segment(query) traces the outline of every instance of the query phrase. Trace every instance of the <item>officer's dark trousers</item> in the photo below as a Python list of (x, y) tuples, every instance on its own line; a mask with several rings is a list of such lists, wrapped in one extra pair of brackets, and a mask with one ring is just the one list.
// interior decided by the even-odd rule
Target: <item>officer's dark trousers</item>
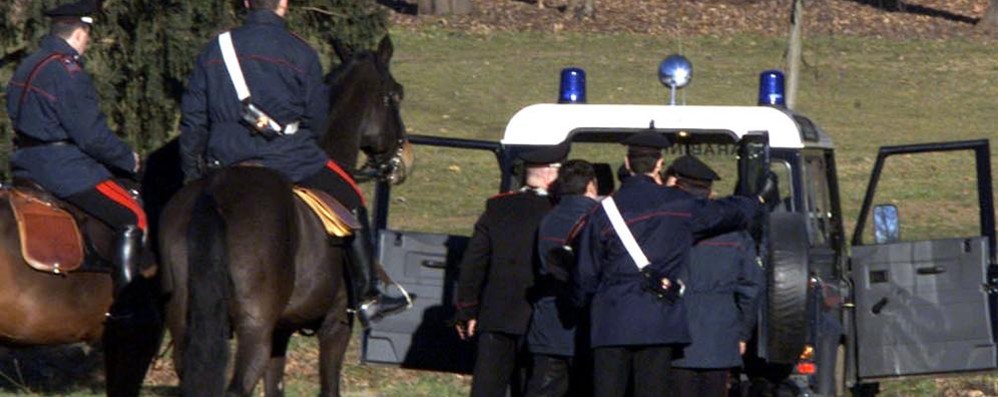
[(122, 185), (112, 180), (107, 180), (94, 187), (64, 198), (68, 202), (79, 208), (89, 215), (101, 220), (109, 225), (113, 230), (118, 231), (128, 225), (134, 225), (145, 231), (146, 225), (146, 217), (144, 211), (138, 203)]
[(353, 178), (341, 167), (335, 162), (330, 159), (322, 169), (299, 183), (304, 186), (321, 190), (331, 195), (347, 208), (353, 210), (363, 205), (363, 195)]
[(729, 369), (702, 369), (680, 368), (673, 368), (670, 374), (673, 384), (672, 389), (676, 392), (674, 395), (680, 397), (723, 397), (727, 395), (727, 391), (729, 374)]
[(523, 336), (496, 332), (480, 332), (478, 338), (478, 345), (471, 390), (471, 397), (505, 397), (508, 385), (512, 396), (521, 396), (523, 390), (525, 377), (526, 359)]
[(540, 354), (533, 354), (533, 368), (528, 385), (527, 390), (526, 397), (560, 397), (565, 396), (569, 388), (569, 384), (571, 365), (571, 358), (567, 356), (560, 356)]
[(650, 346), (610, 347), (595, 348), (593, 352), (594, 366), (594, 396), (599, 397), (624, 397), (630, 385), (632, 388), (634, 397), (648, 397), (669, 396), (673, 395), (668, 389), (668, 376), (671, 363), (672, 349), (669, 345), (654, 345)]

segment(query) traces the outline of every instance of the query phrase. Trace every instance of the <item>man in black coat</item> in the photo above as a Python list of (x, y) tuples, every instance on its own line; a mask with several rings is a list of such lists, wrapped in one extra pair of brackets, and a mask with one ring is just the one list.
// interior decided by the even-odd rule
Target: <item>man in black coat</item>
[[(579, 240), (578, 263), (574, 280), (577, 301), (590, 304), (591, 338), (594, 360), (594, 394), (599, 397), (624, 396), (630, 385), (636, 397), (669, 396), (667, 377), (674, 347), (691, 342), (685, 310), (679, 299), (683, 289), (679, 279), (679, 270), (687, 265), (690, 249), (697, 239), (744, 228), (760, 209), (760, 198), (732, 197), (720, 200), (704, 200), (677, 189), (661, 186), (660, 172), (662, 167), (661, 150), (671, 144), (662, 134), (646, 133), (632, 136), (623, 141), (629, 147), (625, 163), (633, 175), (625, 180), (620, 188), (589, 215)], [(628, 234), (634, 237), (626, 242)]]
[[(683, 357), (672, 362), (673, 369), (671, 373), (673, 388), (679, 397), (722, 397), (727, 395), (728, 378), (731, 368), (741, 366), (746, 342), (750, 337), (755, 324), (759, 299), (765, 287), (765, 275), (757, 259), (754, 240), (744, 231), (736, 231), (700, 241), (692, 248), (689, 267), (682, 272), (686, 288), (683, 300), (686, 307), (692, 342), (683, 349)], [(721, 179), (714, 171), (695, 157), (687, 155), (676, 159), (666, 172), (666, 186), (673, 186), (702, 198), (710, 198), (713, 181)]]
[[(533, 307), (532, 319), (527, 335), (527, 344), (533, 358), (533, 369), (528, 386), (527, 397), (558, 397), (566, 395), (569, 389), (570, 373), (575, 374), (573, 361), (576, 351), (576, 329), (579, 318), (578, 310), (572, 305), (569, 290), (570, 281), (569, 275), (575, 264), (570, 255), (558, 255), (565, 252), (564, 247), (573, 245), (570, 236), (573, 226), (597, 204), (597, 185), (596, 174), (592, 164), (583, 160), (569, 160), (559, 169), (555, 192), (558, 203), (541, 221), (537, 243), (537, 250), (540, 260), (536, 289), (539, 296)], [(576, 390), (573, 395), (581, 394), (583, 390)]]
[[(557, 165), (567, 154), (567, 144), (524, 151), (520, 157), (527, 164), (524, 188), (517, 191), (500, 194), (488, 199), (485, 211), (478, 220), (460, 266), (456, 300), (456, 329), (462, 340), (478, 335), (478, 346), (472, 384), (471, 397), (504, 397), (514, 373), (528, 358), (525, 353), (524, 338), (531, 315), (531, 305), (526, 295), (534, 283), (534, 270), (537, 266), (535, 243), (540, 222), (553, 206), (547, 190), (557, 177)], [(522, 380), (512, 385), (513, 394), (518, 395), (522, 390)]]

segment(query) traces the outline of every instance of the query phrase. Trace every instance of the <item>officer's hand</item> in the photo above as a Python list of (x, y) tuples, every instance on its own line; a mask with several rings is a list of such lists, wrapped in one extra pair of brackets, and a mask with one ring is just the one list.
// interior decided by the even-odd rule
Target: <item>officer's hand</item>
[(134, 174), (138, 174), (140, 170), (141, 166), (141, 159), (138, 153), (133, 151), (133, 157), (135, 165), (132, 171)]
[(746, 353), (747, 347), (747, 343), (744, 341), (739, 341), (739, 353), (740, 355), (744, 355)]
[(767, 172), (761, 185), (761, 188), (758, 195), (760, 199), (760, 201), (764, 203), (770, 211), (776, 207), (780, 202), (778, 179), (777, 175), (771, 171)]
[(455, 325), (455, 329), (456, 329), (461, 340), (467, 340), (474, 336), (476, 329), (477, 322), (474, 318), (464, 323), (459, 323)]

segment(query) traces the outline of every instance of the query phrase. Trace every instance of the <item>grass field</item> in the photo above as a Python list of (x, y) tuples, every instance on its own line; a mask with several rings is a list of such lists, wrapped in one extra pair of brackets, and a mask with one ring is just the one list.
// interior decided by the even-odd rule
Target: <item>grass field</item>
[[(395, 32), (394, 74), (405, 86), (404, 118), (410, 133), (498, 140), (509, 117), (522, 106), (556, 100), (559, 69), (570, 65), (587, 70), (589, 103), (659, 104), (667, 100), (667, 93), (656, 80), (657, 63), (669, 53), (682, 52), (694, 63), (694, 83), (683, 92), (688, 105), (754, 105), (758, 72), (782, 66), (783, 40), (757, 37), (707, 38), (678, 38), (631, 35), (598, 35), (507, 33), (482, 36), (433, 29)], [(998, 57), (994, 57), (995, 44), (964, 41), (890, 41), (866, 38), (810, 37), (805, 46), (805, 63), (797, 109), (811, 117), (835, 139), (845, 221), (852, 225), (878, 146), (932, 141), (985, 138), (997, 144)], [(446, 150), (417, 151), (417, 169), (411, 182), (393, 191), (392, 228), (470, 233), (470, 225), (482, 208), (483, 199), (496, 192), (498, 172), (489, 154), (472, 155)], [(976, 215), (963, 205), (976, 193), (966, 182), (967, 158), (941, 155), (929, 166), (895, 165), (904, 175), (903, 182), (883, 186), (887, 195), (915, 204), (902, 208), (903, 223), (912, 225), (911, 234), (964, 231)], [(344, 374), (347, 396), (466, 396), (468, 377), (358, 365), (354, 347)], [(998, 378), (969, 378), (911, 381), (886, 385), (886, 395), (911, 396), (951, 395), (951, 390), (973, 389), (998, 394)], [(314, 395), (317, 391), (315, 342), (310, 338), (295, 337), (288, 385), (289, 395)], [(150, 382), (149, 394), (171, 394), (172, 379), (160, 376)], [(74, 395), (87, 395), (85, 386)]]

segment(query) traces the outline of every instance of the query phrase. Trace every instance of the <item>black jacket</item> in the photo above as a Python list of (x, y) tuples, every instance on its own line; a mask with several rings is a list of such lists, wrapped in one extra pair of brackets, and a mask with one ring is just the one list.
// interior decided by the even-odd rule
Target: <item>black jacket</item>
[(500, 332), (518, 335), (525, 334), (530, 319), (531, 305), (528, 299), (528, 290), (534, 285), (534, 273), (538, 260), (535, 248), (537, 231), (542, 218), (553, 207), (548, 195), (529, 190), (497, 195), (487, 201), (485, 211), (478, 220), (460, 266), (456, 298), (457, 320), (462, 321), (477, 319), (477, 330)]
[(256, 162), (280, 172), (293, 181), (298, 182), (318, 172), (328, 162), (328, 156), (319, 148), (317, 134), (323, 131), (328, 110), (328, 88), (324, 85), (321, 67), (317, 53), (305, 42), (288, 31), (285, 20), (272, 11), (256, 10), (247, 15), (244, 25), (232, 31), (232, 39), (253, 103), (282, 125), (298, 121), (301, 127), (295, 134), (268, 139), (253, 131), (241, 121), (243, 109), (223, 60), (217, 37), (207, 44), (198, 57), (181, 104), (180, 143), (183, 169), (188, 179), (198, 175), (197, 160), (201, 157), (218, 161), (224, 166), (245, 162)]
[(748, 341), (756, 322), (758, 303), (765, 289), (765, 273), (756, 259), (755, 243), (746, 232), (733, 232), (699, 242), (691, 251), (690, 264), (683, 279), (687, 288), (684, 299), (693, 342), (684, 349), (684, 358), (673, 361), (673, 366), (687, 368), (727, 368), (741, 366), (742, 362), (738, 349), (738, 341)]

